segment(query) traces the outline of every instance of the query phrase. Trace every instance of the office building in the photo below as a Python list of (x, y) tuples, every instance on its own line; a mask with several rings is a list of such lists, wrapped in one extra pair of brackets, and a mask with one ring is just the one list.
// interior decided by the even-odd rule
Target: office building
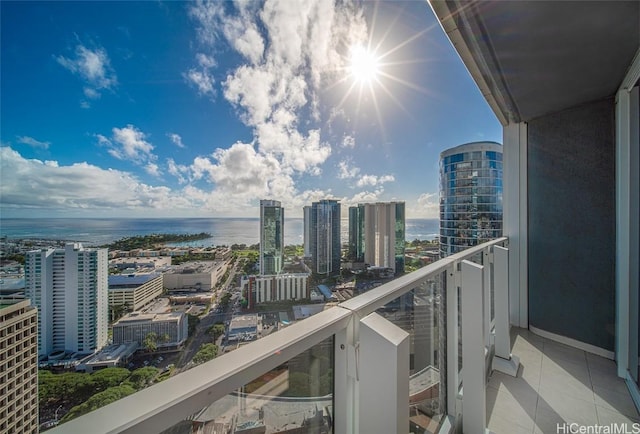
[(0, 433), (38, 433), (38, 379), (37, 310), (31, 306), (29, 299), (11, 304), (4, 304), (0, 301)]
[(270, 302), (294, 300), (300, 300), (309, 298), (308, 283), (308, 279), (309, 275), (305, 273), (294, 273), (265, 276), (245, 276), (241, 283), (241, 287), (246, 290), (248, 307), (251, 308), (258, 304)]
[(405, 202), (373, 203), (360, 204), (356, 207), (351, 207), (349, 214), (349, 246), (351, 254), (355, 260), (364, 262), (373, 267), (392, 269), (395, 274), (404, 272), (405, 234)]
[(161, 295), (163, 290), (163, 275), (159, 273), (140, 273), (135, 274), (110, 275), (108, 278), (109, 306), (110, 310), (110, 320), (114, 321), (127, 312), (137, 311)]
[(320, 200), (322, 201), (312, 203), (310, 220), (311, 232), (310, 238), (312, 265), (312, 271), (317, 274), (324, 275), (332, 275), (339, 274), (340, 270), (341, 254), (340, 226), (341, 222), (340, 213), (340, 203), (336, 200)]
[(279, 201), (271, 200), (260, 200), (260, 275), (267, 275), (277, 274), (282, 270), (284, 259), (284, 211)]
[(131, 342), (135, 342), (144, 347), (144, 341), (149, 334), (154, 333), (156, 337), (156, 344), (158, 348), (167, 347), (176, 347), (182, 344), (188, 337), (188, 325), (187, 316), (181, 312), (177, 312), (156, 314), (152, 313), (146, 314), (134, 312), (122, 318), (117, 322), (113, 324), (113, 343), (118, 345)]
[(364, 261), (364, 204), (360, 204), (349, 208), (349, 245), (348, 256), (351, 261), (360, 262)]
[(228, 261), (191, 261), (174, 267), (163, 275), (163, 286), (169, 291), (187, 291), (191, 292), (210, 291), (214, 289), (224, 276), (228, 268)]
[(107, 343), (108, 323), (108, 258), (107, 249), (86, 249), (79, 243), (68, 243), (64, 248), (35, 250), (27, 253), (25, 264), (25, 293), (38, 310), (38, 354), (47, 355), (54, 351), (66, 351), (82, 353), (91, 353), (103, 347)]
[(311, 258), (311, 206), (303, 206), (303, 232), (304, 254), (304, 258)]
[(502, 179), (502, 145), (494, 142), (474, 142), (461, 145), (442, 152), (440, 156), (440, 248), (442, 258), (465, 249), (502, 236), (502, 196), (503, 192)]

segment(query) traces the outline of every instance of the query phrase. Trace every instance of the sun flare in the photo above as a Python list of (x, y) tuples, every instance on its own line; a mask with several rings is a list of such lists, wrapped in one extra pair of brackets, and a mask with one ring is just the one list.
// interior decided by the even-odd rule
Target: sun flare
[(351, 76), (357, 81), (363, 84), (366, 83), (370, 83), (376, 79), (377, 79), (379, 70), (379, 62), (375, 54), (362, 46), (358, 45), (351, 48), (351, 53), (349, 71)]

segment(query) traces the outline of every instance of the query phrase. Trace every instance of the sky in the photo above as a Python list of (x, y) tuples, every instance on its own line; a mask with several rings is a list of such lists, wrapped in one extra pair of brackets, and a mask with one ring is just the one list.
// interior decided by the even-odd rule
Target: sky
[(178, 1), (72, 2), (0, 2), (0, 218), (53, 217), (259, 217), (259, 199), (280, 199), (288, 217), (302, 217), (302, 207), (320, 199), (339, 199), (343, 208), (364, 202), (405, 200), (407, 218), (437, 218), (439, 153), (448, 148), (472, 141), (502, 141), (502, 129), (425, 1), (352, 2), (347, 0), (254, 0), (233, 2)]

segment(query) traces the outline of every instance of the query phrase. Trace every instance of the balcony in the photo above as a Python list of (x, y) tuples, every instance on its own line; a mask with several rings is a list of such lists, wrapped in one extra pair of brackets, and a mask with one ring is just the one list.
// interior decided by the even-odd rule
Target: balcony
[[(477, 246), (428, 266), (57, 428), (53, 433), (118, 432), (221, 432), (230, 427), (245, 433), (282, 431), (352, 433), (450, 432), (484, 433), (486, 427), (497, 433), (553, 433), (568, 423), (565, 432), (616, 423), (639, 422), (638, 315), (639, 212), (638, 85), (640, 78), (640, 5), (636, 2), (501, 2), (430, 0), (431, 7), (504, 130), (504, 238)], [(286, 396), (296, 377), (304, 383), (297, 396)]]
[(50, 433), (75, 433), (98, 432), (112, 433), (281, 432), (355, 433), (360, 432), (434, 433), (451, 431), (482, 432), (487, 425), (495, 434), (519, 432), (553, 433), (557, 423), (588, 425), (640, 420), (624, 381), (617, 377), (615, 362), (517, 328), (510, 329), (508, 321), (508, 238), (499, 238), (441, 260), (299, 322), (56, 428)]

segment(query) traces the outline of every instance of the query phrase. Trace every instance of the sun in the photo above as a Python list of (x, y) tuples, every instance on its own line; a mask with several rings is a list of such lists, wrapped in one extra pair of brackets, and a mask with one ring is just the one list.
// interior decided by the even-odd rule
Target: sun
[(369, 84), (378, 78), (379, 68), (379, 61), (375, 54), (359, 44), (351, 48), (349, 71), (354, 80), (363, 84)]

